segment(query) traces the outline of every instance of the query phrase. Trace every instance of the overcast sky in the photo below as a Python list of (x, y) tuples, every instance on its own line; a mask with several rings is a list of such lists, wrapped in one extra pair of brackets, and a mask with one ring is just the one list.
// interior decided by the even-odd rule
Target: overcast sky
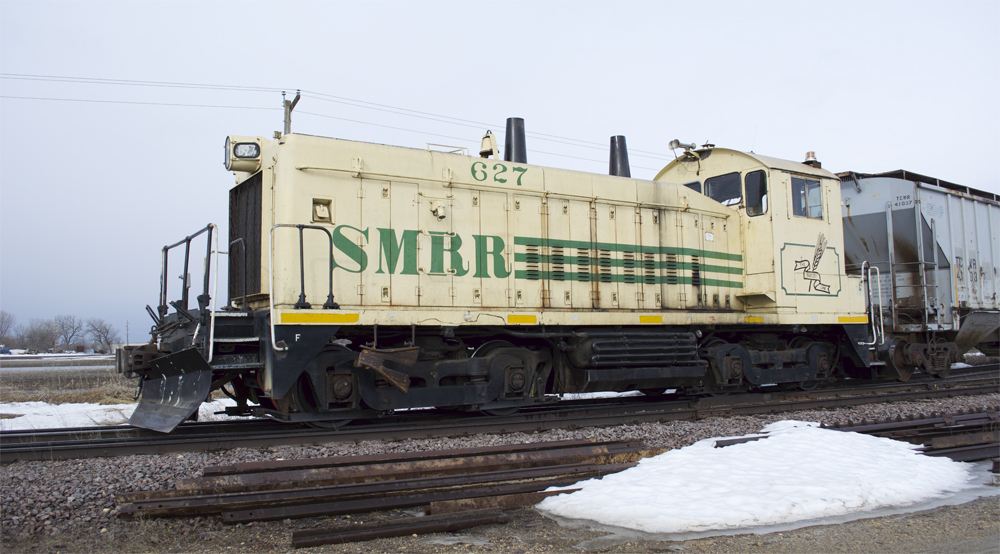
[[(150, 322), (143, 306), (158, 304), (159, 250), (213, 221), (226, 233), (230, 176), (222, 166), (222, 147), (226, 134), (270, 136), (282, 127), (281, 90), (304, 92), (293, 119), (293, 132), (423, 148), (429, 142), (477, 148), (482, 133), (491, 128), (502, 142), (505, 117), (526, 119), (529, 163), (607, 173), (609, 136), (626, 135), (634, 177), (649, 179), (673, 157), (666, 144), (675, 138), (801, 161), (809, 150), (831, 171), (879, 172), (902, 169), (1000, 193), (996, 163), (1000, 139), (1000, 1), (955, 2), (275, 2), (0, 2), (0, 306), (23, 322), (65, 314), (108, 319), (133, 341), (146, 340)], [(176, 291), (180, 269), (171, 269), (170, 280)]]

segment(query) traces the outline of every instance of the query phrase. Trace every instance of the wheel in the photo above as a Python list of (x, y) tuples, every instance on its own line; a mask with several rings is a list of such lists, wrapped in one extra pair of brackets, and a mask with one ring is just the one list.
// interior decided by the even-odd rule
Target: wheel
[[(514, 345), (508, 341), (502, 340), (491, 340), (482, 344), (475, 349), (470, 357), (474, 358), (485, 357), (491, 352), (500, 348), (505, 348), (514, 347)], [(512, 407), (479, 410), (481, 413), (493, 416), (507, 416), (512, 415), (518, 412), (520, 408), (516, 406)]]
[(472, 358), (483, 357), (487, 355), (492, 351), (498, 348), (514, 347), (514, 345), (508, 341), (502, 340), (490, 340), (477, 347), (473, 352), (471, 356)]
[(353, 422), (353, 419), (338, 419), (334, 420), (310, 421), (306, 422), (306, 424), (313, 428), (338, 430), (352, 422)]
[(982, 342), (976, 345), (976, 347), (980, 352), (986, 356), (991, 357), (995, 357), (1000, 356), (1000, 343), (992, 343)]

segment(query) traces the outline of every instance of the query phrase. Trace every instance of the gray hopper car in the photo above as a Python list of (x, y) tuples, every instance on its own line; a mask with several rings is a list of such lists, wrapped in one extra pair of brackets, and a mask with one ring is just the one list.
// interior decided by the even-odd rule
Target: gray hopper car
[(998, 264), (1000, 260), (1000, 196), (902, 170), (878, 174), (840, 173), (847, 274), (869, 273), (872, 278), (871, 301), (874, 307), (881, 308), (881, 318), (873, 317), (877, 330), (898, 346), (913, 344), (955, 343), (959, 354), (974, 347), (988, 355), (998, 355), (1000, 312)]

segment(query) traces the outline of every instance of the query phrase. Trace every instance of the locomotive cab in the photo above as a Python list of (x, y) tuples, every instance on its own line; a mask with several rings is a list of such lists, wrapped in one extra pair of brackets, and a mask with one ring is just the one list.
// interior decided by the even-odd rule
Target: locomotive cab
[(860, 277), (847, 275), (845, 270), (843, 230), (839, 208), (839, 180), (836, 175), (818, 167), (760, 155), (713, 147), (687, 151), (658, 174), (654, 180), (681, 183), (694, 194), (704, 195), (738, 212), (742, 249), (746, 253), (744, 287), (737, 296), (750, 321), (760, 320), (794, 325), (867, 324), (864, 297)]

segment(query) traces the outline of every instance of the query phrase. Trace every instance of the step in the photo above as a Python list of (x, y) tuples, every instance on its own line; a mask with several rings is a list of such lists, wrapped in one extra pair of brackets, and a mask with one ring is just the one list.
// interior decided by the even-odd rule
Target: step
[(232, 364), (212, 364), (212, 370), (229, 370), (252, 369), (260, 369), (264, 367), (264, 362), (254, 362), (256, 363)]

